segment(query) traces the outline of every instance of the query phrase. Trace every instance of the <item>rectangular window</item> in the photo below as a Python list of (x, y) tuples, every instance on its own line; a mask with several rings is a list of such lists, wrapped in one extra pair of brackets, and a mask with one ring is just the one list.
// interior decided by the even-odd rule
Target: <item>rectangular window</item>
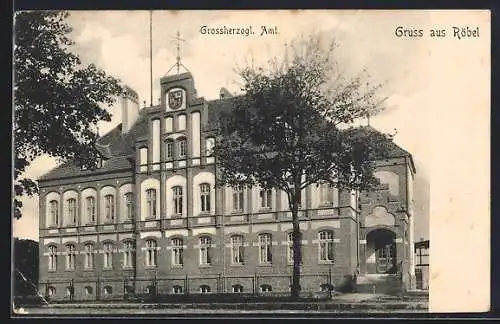
[(87, 269), (93, 269), (94, 267), (94, 249), (93, 245), (88, 244), (86, 245), (85, 246), (85, 253), (84, 268)]
[(157, 207), (156, 194), (156, 190), (154, 189), (148, 189), (146, 192), (147, 197), (148, 217), (149, 218), (156, 218), (157, 214)]
[(72, 198), (67, 200), (67, 205), (68, 219), (71, 225), (72, 224), (76, 224), (76, 200)]
[(211, 241), (210, 237), (201, 237), (200, 240), (200, 265), (210, 265), (211, 263)]
[(103, 267), (106, 269), (111, 269), (112, 267), (112, 261), (113, 247), (111, 243), (105, 243), (104, 246), (104, 252), (103, 256), (104, 258)]
[(59, 210), (58, 202), (54, 200), (53, 200), (49, 202), (50, 207), (51, 225), (53, 226), (57, 226), (58, 224), (58, 218)]
[(243, 211), (244, 201), (244, 193), (243, 186), (238, 186), (235, 188), (233, 188), (233, 211), (237, 212), (241, 212)]
[(231, 239), (231, 246), (232, 264), (243, 264), (244, 260), (244, 250), (243, 237), (238, 235), (239, 236), (232, 236)]
[(57, 248), (54, 246), (50, 246), (49, 249), (49, 256), (48, 269), (51, 270), (56, 270), (57, 268)]
[(75, 266), (75, 246), (73, 245), (69, 245), (67, 246), (66, 265), (66, 269), (69, 270), (74, 270)]
[(178, 186), (177, 186), (173, 188), (174, 209), (174, 213), (178, 215), (182, 215), (183, 209), (183, 192), (182, 187)]
[(107, 221), (111, 221), (114, 220), (115, 207), (114, 196), (112, 195), (106, 195), (105, 198), (105, 218)]
[(187, 143), (185, 139), (181, 139), (183, 140), (179, 140), (178, 145), (178, 154), (179, 158), (185, 158), (187, 153)]
[(174, 143), (170, 141), (166, 142), (166, 159), (172, 159), (173, 157), (173, 153)]
[(124, 243), (123, 262), (123, 267), (125, 268), (129, 268), (133, 267), (134, 261), (134, 254), (135, 250), (134, 243), (129, 241), (128, 241)]
[(90, 223), (95, 223), (95, 209), (96, 211), (95, 198), (93, 197), (87, 197), (86, 200), (87, 219), (87, 222)]
[(261, 264), (268, 264), (272, 262), (272, 253), (271, 249), (272, 245), (272, 238), (271, 234), (262, 234), (260, 235), (259, 236), (259, 259)]
[(334, 249), (333, 238), (333, 232), (331, 231), (323, 231), (319, 233), (319, 260), (325, 262), (329, 262), (333, 261), (333, 253)]
[(151, 240), (148, 240), (146, 243), (146, 257), (145, 262), (146, 266), (156, 266), (157, 249), (157, 245), (155, 241)]
[(175, 266), (182, 266), (183, 264), (183, 240), (181, 239), (173, 239), (172, 242), (172, 265)]
[(333, 189), (329, 183), (326, 183), (324, 182), (320, 184), (320, 203), (325, 205), (329, 205), (333, 203)]
[(200, 185), (201, 205), (201, 212), (207, 213), (210, 212), (210, 184), (202, 184)]
[[(291, 231), (287, 236), (288, 249), (287, 250), (287, 259), (289, 264), (293, 264), (294, 260), (293, 259), (294, 255), (293, 244), (293, 234)], [(303, 252), (302, 245), (301, 243), (300, 250), (301, 254), (300, 259), (301, 264), (302, 262), (302, 256)], [(300, 235), (302, 236), (302, 232)]]
[(132, 220), (133, 218), (134, 209), (133, 198), (133, 193), (131, 192), (125, 194), (125, 205), (126, 211), (125, 209), (126, 219), (128, 220)]
[(260, 190), (259, 194), (260, 198), (260, 205), (261, 209), (271, 209), (272, 207), (272, 190), (270, 189), (262, 189), (264, 190)]

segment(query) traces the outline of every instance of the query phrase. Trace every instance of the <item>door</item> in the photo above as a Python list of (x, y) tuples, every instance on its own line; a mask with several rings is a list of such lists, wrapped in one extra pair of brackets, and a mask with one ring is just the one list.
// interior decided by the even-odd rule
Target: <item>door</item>
[(376, 259), (377, 269), (377, 273), (384, 273), (388, 272), (392, 268), (395, 263), (395, 245), (393, 242), (392, 244), (389, 244), (379, 247), (376, 252), (377, 261)]

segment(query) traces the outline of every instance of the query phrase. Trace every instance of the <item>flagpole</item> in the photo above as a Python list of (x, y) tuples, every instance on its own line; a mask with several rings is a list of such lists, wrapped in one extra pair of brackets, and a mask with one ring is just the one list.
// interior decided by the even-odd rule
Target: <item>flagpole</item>
[(150, 106), (152, 106), (153, 100), (153, 79), (152, 60), (152, 11), (151, 9), (149, 13), (150, 27), (150, 51)]

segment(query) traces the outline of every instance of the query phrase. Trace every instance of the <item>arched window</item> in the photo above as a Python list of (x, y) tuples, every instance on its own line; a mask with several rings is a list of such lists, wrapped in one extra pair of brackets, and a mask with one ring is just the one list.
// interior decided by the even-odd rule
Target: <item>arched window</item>
[(84, 257), (84, 268), (87, 269), (93, 269), (94, 267), (94, 246), (91, 244), (85, 244), (84, 248), (85, 252)]
[(72, 198), (71, 198), (67, 200), (67, 218), (70, 224), (76, 224), (76, 214), (77, 216), (76, 209), (76, 199)]
[(186, 129), (186, 116), (185, 114), (181, 114), (177, 116), (177, 129), (178, 131), (182, 131)]
[(181, 186), (176, 186), (172, 188), (173, 192), (174, 213), (178, 215), (182, 215), (183, 210), (183, 191)]
[(267, 234), (260, 234), (259, 237), (259, 259), (261, 264), (268, 264), (272, 262), (272, 236), (273, 235), (265, 233)]
[(239, 284), (236, 284), (232, 286), (232, 292), (235, 293), (242, 293), (243, 291), (243, 286)]
[(95, 223), (96, 210), (95, 197), (94, 197), (90, 196), (92, 197), (87, 197), (86, 200), (87, 223), (91, 223), (89, 224)]
[(322, 231), (318, 233), (319, 239), (319, 260), (325, 262), (332, 262), (334, 259), (334, 246), (333, 231)]
[(75, 266), (75, 256), (76, 252), (75, 251), (75, 246), (72, 244), (70, 244), (66, 246), (66, 269), (69, 270), (74, 270)]
[(131, 192), (129, 192), (124, 195), (125, 201), (125, 211), (126, 219), (128, 220), (132, 220), (133, 218), (134, 210), (134, 206), (133, 193)]
[(270, 189), (261, 189), (259, 193), (260, 201), (260, 205), (261, 209), (271, 209), (272, 207), (272, 190)]
[(146, 191), (147, 204), (148, 210), (148, 218), (156, 218), (157, 214), (157, 207), (156, 194), (156, 190), (154, 189), (149, 189), (147, 190)]
[(183, 292), (183, 287), (178, 285), (174, 285), (172, 290), (174, 294), (182, 294)]
[(88, 296), (92, 295), (93, 291), (93, 288), (90, 286), (86, 286), (85, 289), (85, 295)]
[(147, 240), (146, 243), (146, 252), (145, 265), (148, 266), (156, 266), (157, 252), (157, 244), (155, 240)]
[(103, 246), (104, 250), (103, 256), (104, 258), (103, 267), (106, 269), (111, 269), (113, 266), (113, 262), (112, 258), (113, 254), (113, 244), (109, 242), (105, 242)]
[(172, 260), (172, 265), (175, 266), (182, 266), (183, 264), (183, 240), (179, 238), (175, 238), (171, 240)]
[(165, 144), (166, 145), (165, 154), (167, 160), (169, 160), (173, 159), (174, 153), (174, 142), (171, 140), (167, 140)]
[(114, 220), (115, 208), (115, 203), (114, 196), (112, 195), (107, 195), (104, 197), (105, 209), (105, 220), (108, 221), (112, 221)]
[(177, 145), (177, 154), (179, 159), (185, 158), (187, 154), (187, 142), (185, 138), (182, 138), (178, 140)]
[[(287, 247), (288, 245), (287, 253), (287, 259), (289, 264), (293, 264), (294, 260), (293, 259), (294, 255), (293, 244), (293, 232), (291, 232), (287, 234)], [(300, 261), (302, 264), (302, 253), (303, 255), (302, 243), (300, 246)], [(300, 233), (300, 241), (302, 238), (302, 233)]]
[(111, 286), (105, 286), (103, 290), (104, 291), (104, 295), (108, 296), (112, 294), (113, 292), (113, 290)]
[(206, 155), (207, 157), (212, 155), (215, 145), (215, 138), (211, 137), (210, 137), (206, 139)]
[(130, 241), (126, 241), (125, 243), (124, 241), (123, 260), (123, 267), (125, 268), (129, 268), (133, 267), (134, 263), (135, 250), (135, 246), (134, 242)]
[(212, 243), (211, 242), (211, 238), (207, 236), (202, 236), (204, 237), (200, 237), (199, 242), (200, 240), (200, 265), (210, 265), (211, 263), (211, 247)]
[(211, 291), (210, 286), (206, 285), (201, 285), (200, 288), (200, 293), (210, 293)]
[(261, 285), (260, 286), (260, 291), (263, 292), (272, 292), (272, 286), (267, 284), (263, 284)]
[(231, 256), (232, 256), (231, 260), (232, 264), (243, 264), (244, 260), (244, 251), (243, 236), (239, 235), (235, 235), (231, 237)]
[(59, 209), (58, 202), (55, 200), (53, 200), (49, 202), (50, 216), (50, 221), (52, 226), (57, 226), (59, 223)]
[(204, 184), (200, 184), (200, 190), (201, 208), (201, 212), (206, 213), (210, 212), (210, 207), (211, 209), (210, 202), (210, 184), (206, 183), (202, 183)]
[(56, 295), (56, 291), (55, 287), (51, 286), (50, 285), (47, 289), (47, 295), (50, 297), (52, 297)]
[(234, 188), (233, 189), (233, 211), (238, 212), (239, 212), (243, 211), (244, 201), (244, 189), (241, 185)]
[(48, 266), (48, 270), (57, 270), (57, 247), (55, 246), (50, 246), (48, 247), (49, 251), (49, 255), (48, 257), (49, 259)]

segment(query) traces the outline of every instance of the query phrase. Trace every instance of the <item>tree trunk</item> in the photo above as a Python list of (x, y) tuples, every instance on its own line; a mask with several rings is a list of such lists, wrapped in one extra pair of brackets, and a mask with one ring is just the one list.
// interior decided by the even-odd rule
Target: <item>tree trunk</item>
[(294, 299), (298, 299), (300, 292), (300, 279), (301, 253), (301, 241), (300, 222), (298, 213), (299, 205), (301, 201), (301, 189), (295, 192), (294, 198), (292, 204), (292, 209), (293, 237), (293, 269), (292, 278), (291, 297)]

